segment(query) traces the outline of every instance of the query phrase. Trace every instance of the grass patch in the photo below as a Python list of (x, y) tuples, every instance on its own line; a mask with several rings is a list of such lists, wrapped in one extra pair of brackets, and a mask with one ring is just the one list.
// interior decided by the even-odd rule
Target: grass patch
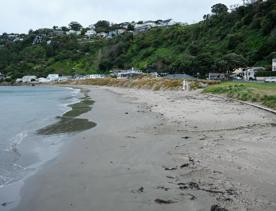
[(222, 95), (232, 98), (244, 101), (257, 102), (263, 105), (273, 109), (276, 109), (276, 84), (270, 83), (248, 83), (228, 82), (210, 86), (203, 91), (206, 93), (210, 93)]

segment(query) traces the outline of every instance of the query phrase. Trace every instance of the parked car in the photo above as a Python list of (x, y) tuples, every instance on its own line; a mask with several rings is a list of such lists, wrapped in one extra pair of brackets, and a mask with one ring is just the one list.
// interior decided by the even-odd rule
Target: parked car
[(276, 83), (276, 77), (272, 77), (268, 78), (264, 81), (267, 82), (270, 83), (268, 82), (272, 82)]

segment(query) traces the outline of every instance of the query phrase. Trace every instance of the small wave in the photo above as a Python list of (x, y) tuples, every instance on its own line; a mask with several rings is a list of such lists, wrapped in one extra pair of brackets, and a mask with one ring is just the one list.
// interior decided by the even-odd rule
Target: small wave
[(17, 149), (17, 146), (21, 144), (24, 139), (28, 136), (28, 131), (21, 131), (21, 132), (16, 135), (16, 136), (11, 139), (11, 143), (9, 147), (4, 151), (6, 151), (10, 152), (11, 151), (15, 153), (16, 153), (20, 154), (19, 153)]

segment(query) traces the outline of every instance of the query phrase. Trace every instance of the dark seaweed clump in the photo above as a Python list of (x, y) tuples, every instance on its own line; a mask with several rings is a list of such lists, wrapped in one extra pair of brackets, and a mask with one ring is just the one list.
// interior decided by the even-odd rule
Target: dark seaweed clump
[(77, 103), (70, 105), (72, 109), (64, 114), (62, 117), (58, 117), (59, 121), (55, 123), (38, 130), (37, 133), (41, 135), (51, 135), (67, 133), (71, 133), (83, 131), (92, 128), (96, 126), (96, 123), (90, 121), (86, 119), (79, 118), (75, 118), (83, 114), (89, 112), (92, 108), (94, 101), (92, 100), (86, 95), (85, 97), (81, 98), (81, 101)]

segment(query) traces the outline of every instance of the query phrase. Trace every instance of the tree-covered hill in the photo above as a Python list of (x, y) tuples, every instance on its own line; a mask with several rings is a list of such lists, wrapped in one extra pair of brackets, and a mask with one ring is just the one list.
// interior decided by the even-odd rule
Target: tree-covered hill
[[(263, 66), (271, 70), (271, 61), (276, 55), (276, 0), (271, 0), (257, 1), (256, 3), (238, 7), (230, 12), (224, 4), (218, 4), (213, 6), (210, 14), (204, 15), (204, 20), (198, 23), (189, 25), (180, 24), (164, 27), (154, 27), (144, 32), (133, 33), (133, 25), (129, 24), (124, 32), (110, 39), (97, 36), (88, 38), (84, 36), (88, 29), (83, 28), (80, 34), (54, 34), (52, 29), (42, 29), (35, 31), (31, 31), (26, 35), (18, 35), (16, 40), (10, 41), (10, 35), (4, 34), (0, 37), (0, 72), (15, 78), (28, 74), (34, 74), (38, 76), (43, 76), (54, 72), (66, 75), (102, 72), (108, 72), (113, 69), (117, 69), (134, 67), (147, 71), (156, 71), (186, 73), (195, 75), (200, 74), (203, 78), (207, 72), (228, 72), (237, 67), (248, 66)], [(99, 21), (96, 31), (103, 32), (121, 28), (120, 24), (110, 26), (107, 21)], [(73, 27), (81, 28), (76, 23)]]

